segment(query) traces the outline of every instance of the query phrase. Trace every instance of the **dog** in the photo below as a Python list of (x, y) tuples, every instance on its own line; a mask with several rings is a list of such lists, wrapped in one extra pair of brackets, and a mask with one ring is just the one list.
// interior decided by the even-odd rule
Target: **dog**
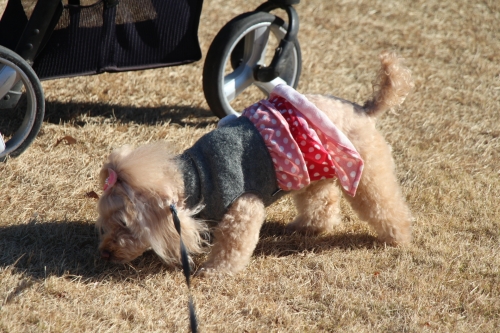
[[(339, 201), (342, 193), (362, 220), (366, 221), (375, 231), (380, 241), (395, 246), (411, 242), (411, 213), (404, 199), (395, 174), (395, 167), (389, 146), (375, 127), (376, 119), (387, 110), (400, 105), (414, 86), (409, 69), (403, 65), (403, 59), (392, 53), (380, 54), (381, 68), (375, 81), (373, 96), (362, 106), (333, 96), (311, 95), (302, 96), (287, 86), (268, 98), (244, 110), (243, 116), (224, 119), (216, 129), (202, 137), (195, 145), (179, 155), (174, 155), (167, 143), (152, 143), (134, 149), (127, 145), (112, 151), (101, 169), (99, 178), (104, 191), (98, 202), (98, 217), (96, 226), (100, 232), (100, 252), (103, 259), (119, 263), (129, 262), (150, 248), (167, 263), (178, 263), (180, 259), (179, 236), (173, 221), (175, 211), (181, 226), (182, 239), (189, 254), (197, 254), (209, 251), (208, 258), (196, 274), (203, 275), (239, 272), (248, 264), (258, 241), (260, 229), (265, 220), (265, 207), (284, 195), (291, 194), (297, 211), (297, 217), (285, 227), (288, 231), (311, 235), (329, 232), (341, 222)], [(280, 131), (285, 128), (298, 133), (294, 141)], [(280, 127), (269, 130), (266, 125), (276, 126), (277, 119)], [(291, 108), (294, 102), (299, 108), (292, 114)], [(321, 154), (307, 153), (316, 149), (321, 149)], [(293, 152), (282, 149), (285, 142)], [(275, 161), (279, 156), (285, 157), (284, 161)], [(302, 157), (293, 155), (298, 152), (304, 153)], [(213, 244), (209, 244), (209, 237), (213, 237)], [(314, 109), (312, 116), (307, 109)], [(312, 119), (313, 126), (306, 123)]]

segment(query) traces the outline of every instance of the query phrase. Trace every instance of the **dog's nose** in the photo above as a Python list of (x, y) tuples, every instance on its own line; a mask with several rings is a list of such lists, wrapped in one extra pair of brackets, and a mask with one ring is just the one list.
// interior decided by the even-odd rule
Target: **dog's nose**
[(101, 258), (105, 260), (110, 260), (111, 256), (111, 253), (110, 252), (106, 250), (102, 250), (101, 253)]

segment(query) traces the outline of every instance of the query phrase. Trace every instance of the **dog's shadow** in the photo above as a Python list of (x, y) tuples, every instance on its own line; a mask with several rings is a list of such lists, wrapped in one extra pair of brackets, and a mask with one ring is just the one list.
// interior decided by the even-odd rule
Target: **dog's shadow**
[[(24, 224), (0, 226), (0, 268), (5, 269), (10, 267), (31, 277), (37, 279), (53, 276), (79, 276), (90, 282), (112, 277), (121, 280), (134, 276), (139, 277), (159, 273), (165, 270), (179, 269), (164, 264), (152, 251), (148, 251), (130, 264), (113, 264), (103, 261), (100, 257), (98, 251), (98, 236), (93, 222), (87, 221), (58, 221), (44, 222), (33, 221)], [(340, 234), (332, 234), (310, 237), (294, 234), (287, 234), (283, 224), (271, 221), (264, 224), (259, 242), (255, 251), (254, 256), (275, 256), (279, 257), (291, 255), (302, 252), (319, 252), (333, 248), (348, 249), (373, 248), (377, 238), (367, 234), (352, 235)], [(199, 265), (201, 258), (194, 258), (195, 262)]]
[(125, 279), (133, 275), (153, 274), (161, 272), (166, 266), (152, 253), (148, 252), (129, 265), (123, 265), (107, 263), (100, 258), (98, 251), (98, 235), (93, 222), (79, 221), (58, 221), (44, 222), (33, 221), (24, 224), (5, 226), (0, 226), (0, 268), (4, 269), (9, 267), (17, 271), (36, 279), (52, 276), (79, 276), (90, 282), (100, 280), (106, 277)]
[(304, 252), (313, 252), (318, 253), (335, 248), (343, 250), (370, 249), (375, 248), (378, 241), (376, 237), (366, 233), (356, 234), (334, 233), (324, 234), (313, 236), (308, 236), (300, 234), (287, 232), (284, 225), (278, 222), (269, 221), (263, 224), (260, 234), (260, 239), (254, 252), (255, 256), (269, 256), (282, 257), (296, 254)]

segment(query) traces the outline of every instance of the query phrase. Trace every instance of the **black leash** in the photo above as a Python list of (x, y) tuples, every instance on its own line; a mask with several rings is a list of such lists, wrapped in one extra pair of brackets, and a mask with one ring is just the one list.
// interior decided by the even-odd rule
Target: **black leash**
[(180, 222), (175, 204), (171, 204), (170, 209), (172, 213), (174, 224), (180, 238), (180, 249), (182, 266), (184, 275), (186, 279), (187, 287), (188, 285), (189, 299), (188, 303), (189, 309), (189, 316), (190, 322), (191, 332), (196, 333), (198, 330), (198, 324), (196, 316), (195, 309), (191, 293), (190, 284), (190, 269), (188, 253), (182, 240), (181, 233), (181, 229)]

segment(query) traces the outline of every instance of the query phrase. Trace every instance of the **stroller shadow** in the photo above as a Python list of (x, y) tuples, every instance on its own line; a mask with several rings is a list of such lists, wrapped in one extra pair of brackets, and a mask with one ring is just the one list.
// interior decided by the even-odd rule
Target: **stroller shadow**
[(202, 127), (219, 122), (218, 119), (210, 110), (185, 106), (140, 107), (118, 105), (99, 103), (76, 103), (46, 102), (45, 121), (55, 124), (62, 122), (69, 122), (79, 126), (86, 125), (78, 116), (85, 115), (92, 117), (98, 117), (111, 118), (123, 124), (132, 123), (148, 125), (152, 125), (169, 122), (183, 126)]
[[(103, 261), (100, 257), (98, 251), (98, 236), (93, 222), (85, 221), (58, 221), (44, 222), (32, 221), (24, 224), (5, 226), (0, 226), (0, 268), (13, 267), (17, 272), (22, 272), (34, 279), (41, 279), (51, 276), (79, 276), (90, 283), (110, 278), (121, 280), (133, 277), (140, 278), (170, 270), (180, 269), (165, 265), (158, 256), (149, 250), (130, 264), (114, 264)], [(312, 252), (317, 253), (334, 248), (349, 250), (365, 249), (374, 248), (377, 241), (375, 237), (367, 234), (352, 235), (344, 234), (330, 234), (311, 237), (286, 233), (283, 224), (271, 221), (265, 223), (261, 231), (260, 239), (254, 254), (256, 256), (269, 256), (282, 257), (304, 252)], [(200, 258), (192, 258), (200, 264)]]

